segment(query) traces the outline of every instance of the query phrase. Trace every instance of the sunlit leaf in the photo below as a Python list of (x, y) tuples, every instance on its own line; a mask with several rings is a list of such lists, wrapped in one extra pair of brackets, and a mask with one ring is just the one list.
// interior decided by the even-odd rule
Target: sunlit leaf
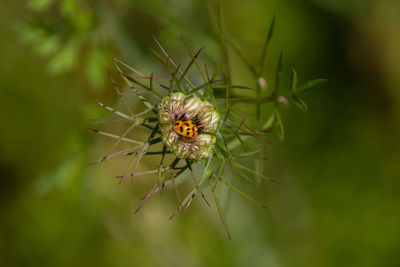
[(306, 92), (311, 90), (328, 81), (327, 79), (317, 79), (310, 81), (306, 83), (300, 87), (298, 88), (297, 92)]

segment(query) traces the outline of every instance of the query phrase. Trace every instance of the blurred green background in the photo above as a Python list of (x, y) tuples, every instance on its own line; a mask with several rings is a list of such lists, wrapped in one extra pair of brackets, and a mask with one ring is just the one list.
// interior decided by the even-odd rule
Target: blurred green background
[[(300, 81), (321, 77), (328, 77), (330, 82), (305, 97), (310, 109), (305, 114), (290, 104), (283, 114), (287, 135), (283, 145), (271, 134), (272, 144), (268, 146), (265, 174), (278, 180), (274, 183), (265, 183), (257, 188), (245, 184), (243, 190), (268, 205), (269, 210), (263, 210), (235, 194), (225, 194), (222, 199), (233, 239), (229, 242), (214, 207), (208, 209), (200, 199), (195, 199), (190, 209), (169, 222), (168, 218), (177, 205), (173, 191), (154, 196), (137, 216), (132, 213), (155, 179), (149, 176), (119, 185), (114, 177), (126, 168), (126, 160), (116, 160), (90, 167), (88, 163), (101, 157), (112, 146), (110, 140), (90, 134), (87, 128), (94, 125), (88, 119), (108, 115), (96, 103), (97, 97), (112, 105), (112, 87), (107, 76), (107, 69), (113, 69), (111, 58), (118, 57), (146, 73), (159, 72), (160, 66), (147, 47), (155, 46), (150, 35), (155, 34), (173, 56), (188, 60), (178, 36), (184, 36), (195, 50), (204, 46), (203, 60), (217, 62), (220, 56), (217, 42), (210, 26), (206, 1), (160, 0), (55, 1), (49, 0), (21, 1), (1, 1), (0, 8), (0, 50), (2, 55), (0, 69), (0, 202), (0, 266), (400, 266), (400, 152), (400, 66), (400, 2), (396, 0), (275, 0), (221, 1), (227, 30), (235, 37), (252, 60), (257, 61), (272, 15), (277, 14), (276, 30), (267, 58), (266, 79), (273, 80), (276, 62), (282, 47), (287, 46), (284, 64), (283, 91), (290, 78), (290, 66), (296, 67)], [(238, 59), (233, 55), (233, 71), (235, 80), (251, 84), (251, 80)]]

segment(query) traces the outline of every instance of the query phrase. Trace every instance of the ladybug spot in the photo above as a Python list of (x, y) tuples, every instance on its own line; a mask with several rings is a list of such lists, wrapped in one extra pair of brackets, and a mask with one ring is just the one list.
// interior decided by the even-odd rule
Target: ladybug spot
[(181, 125), (180, 130), (182, 133), (183, 131), (183, 127)]

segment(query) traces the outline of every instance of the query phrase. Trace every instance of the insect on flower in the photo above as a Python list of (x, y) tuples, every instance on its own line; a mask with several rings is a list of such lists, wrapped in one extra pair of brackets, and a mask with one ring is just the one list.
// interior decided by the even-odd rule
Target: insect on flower
[[(101, 106), (110, 111), (131, 125), (122, 134), (118, 135), (91, 129), (95, 132), (116, 139), (111, 151), (99, 160), (91, 164), (96, 164), (120, 156), (129, 156), (133, 159), (124, 174), (117, 176), (122, 181), (126, 178), (132, 179), (144, 175), (153, 175), (159, 177), (154, 185), (143, 199), (135, 212), (138, 212), (143, 205), (153, 194), (170, 186), (174, 188), (179, 204), (177, 210), (171, 215), (171, 219), (181, 210), (187, 209), (197, 194), (201, 196), (207, 205), (210, 205), (202, 188), (207, 181), (210, 186), (219, 213), (228, 232), (227, 228), (215, 189), (220, 182), (231, 189), (261, 206), (266, 207), (242, 192), (227, 180), (223, 178), (224, 171), (228, 166), (250, 181), (252, 181), (243, 172), (269, 180), (267, 177), (239, 163), (238, 158), (256, 156), (264, 150), (259, 149), (243, 154), (232, 154), (241, 151), (241, 142), (252, 137), (264, 143), (261, 131), (256, 131), (230, 109), (235, 98), (216, 99), (214, 95), (216, 88), (231, 90), (229, 83), (224, 79), (217, 80), (220, 69), (216, 69), (211, 78), (198, 67), (198, 71), (204, 79), (203, 83), (195, 87), (189, 79), (187, 72), (192, 65), (198, 66), (197, 58), (201, 50), (193, 56), (187, 45), (186, 47), (192, 59), (183, 71), (172, 59), (154, 37), (159, 49), (164, 53), (165, 59), (154, 50), (151, 50), (169, 70), (171, 75), (169, 79), (147, 76), (119, 60), (113, 59), (116, 68), (131, 90), (122, 92), (111, 77), (117, 94), (126, 110), (120, 111), (99, 102)], [(182, 200), (181, 199), (175, 179), (183, 179), (189, 175), (195, 188)], [(159, 155), (160, 159), (155, 169), (142, 172), (138, 171), (140, 163), (144, 157), (150, 155)], [(141, 112), (134, 114), (124, 97), (129, 95), (136, 96), (147, 108)], [(139, 126), (149, 129), (149, 134), (146, 140), (140, 141), (129, 137), (130, 133)], [(127, 149), (115, 151), (121, 142), (131, 143), (133, 146)], [(204, 166), (198, 179), (193, 169), (194, 164)], [(155, 151), (151, 148), (162, 143), (162, 150)], [(172, 161), (168, 162), (166, 154), (170, 154), (175, 157)], [(132, 74), (124, 73), (123, 68), (129, 70)], [(256, 101), (253, 97), (244, 100)], [(184, 85), (190, 88), (185, 90)], [(138, 86), (144, 89), (139, 91)]]
[(183, 120), (179, 119), (177, 120), (176, 121), (174, 127), (173, 127), (176, 133), (177, 132), (179, 135), (190, 138), (195, 137), (198, 135), (198, 128), (196, 124), (193, 120)]
[(159, 105), (159, 123), (163, 142), (170, 150), (174, 154), (179, 158), (185, 159), (198, 160), (207, 158), (212, 152), (216, 140), (215, 135), (220, 119), (220, 115), (214, 109), (212, 105), (207, 102), (203, 101), (196, 97), (187, 98), (183, 93), (175, 93), (162, 99)]
[[(222, 65), (216, 67), (215, 71), (210, 76), (206, 65), (203, 71), (197, 59), (202, 49), (194, 55), (186, 42), (182, 39), (190, 57), (189, 63), (183, 68), (174, 62), (154, 36), (155, 42), (163, 54), (161, 55), (154, 49), (150, 49), (170, 73), (170, 78), (158, 78), (151, 75), (147, 76), (118, 59), (113, 60), (116, 68), (130, 89), (121, 91), (111, 76), (116, 93), (120, 98), (125, 111), (116, 110), (99, 102), (101, 106), (115, 114), (118, 118), (109, 119), (100, 121), (121, 120), (130, 124), (122, 134), (114, 134), (92, 129), (96, 133), (112, 138), (116, 140), (109, 153), (99, 160), (91, 164), (95, 164), (121, 156), (131, 157), (131, 162), (125, 172), (117, 177), (122, 181), (128, 177), (132, 182), (137, 176), (152, 175), (157, 178), (153, 186), (142, 200), (135, 212), (139, 211), (146, 201), (155, 193), (167, 188), (173, 188), (179, 203), (177, 208), (170, 218), (174, 217), (179, 211), (187, 209), (196, 195), (200, 195), (206, 204), (210, 205), (203, 190), (207, 184), (220, 217), (230, 239), (229, 230), (215, 189), (220, 185), (225, 186), (256, 204), (264, 208), (263, 204), (249, 196), (234, 185), (230, 175), (224, 175), (227, 170), (251, 183), (258, 183), (263, 179), (269, 181), (273, 180), (263, 175), (262, 167), (264, 156), (264, 147), (269, 141), (264, 137), (275, 125), (283, 138), (283, 126), (279, 111), (278, 90), (274, 91), (267, 96), (263, 96), (259, 82), (260, 74), (255, 75), (256, 89), (232, 84), (228, 67), (226, 72), (222, 73)], [(176, 181), (182, 182), (188, 177), (192, 180), (193, 188), (182, 201)], [(136, 97), (146, 108), (137, 114), (133, 113), (130, 105), (123, 98), (129, 95)], [(160, 159), (151, 163), (156, 165), (153, 170), (139, 171), (140, 163), (144, 157), (157, 155)], [(188, 70), (195, 65), (203, 82), (195, 86), (188, 77)], [(243, 115), (236, 112), (245, 107), (251, 108), (256, 116), (250, 121), (257, 126), (253, 128)], [(143, 127), (139, 131), (148, 131), (148, 136), (143, 140), (138, 140), (128, 136), (138, 127)], [(260, 112), (263, 104), (273, 104), (273, 112), (263, 119)], [(239, 90), (251, 90), (248, 97), (238, 97), (234, 94)], [(126, 149), (115, 151), (122, 141), (133, 145)], [(193, 168), (194, 163), (199, 166), (195, 172)], [(215, 96), (226, 96), (220, 99)], [(281, 66), (280, 60), (277, 66)]]

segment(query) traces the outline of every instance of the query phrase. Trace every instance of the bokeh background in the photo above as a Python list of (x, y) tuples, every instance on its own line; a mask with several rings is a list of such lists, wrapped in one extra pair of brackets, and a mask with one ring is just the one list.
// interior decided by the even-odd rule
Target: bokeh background
[[(183, 36), (196, 49), (204, 47), (203, 60), (219, 61), (218, 44), (210, 26), (206, 1), (160, 0), (55, 1), (49, 0), (21, 1), (1, 1), (0, 8), (0, 126), (0, 266), (320, 266), (400, 266), (400, 163), (399, 143), (400, 99), (400, 2), (396, 0), (275, 0), (221, 1), (227, 30), (234, 36), (252, 60), (257, 61), (272, 16), (277, 15), (276, 29), (267, 59), (266, 80), (273, 80), (276, 62), (282, 47), (287, 46), (284, 61), (283, 91), (290, 78), (290, 66), (296, 67), (300, 82), (319, 77), (329, 77), (329, 83), (305, 96), (310, 111), (302, 112), (291, 104), (282, 113), (287, 134), (283, 144), (271, 133), (264, 173), (276, 179), (276, 183), (264, 183), (258, 187), (243, 185), (243, 190), (268, 205), (267, 211), (234, 194), (224, 193), (222, 199), (233, 239), (229, 242), (214, 207), (208, 209), (200, 199), (195, 199), (190, 209), (169, 222), (168, 218), (177, 206), (173, 191), (154, 196), (138, 215), (132, 213), (155, 179), (149, 176), (119, 185), (115, 178), (126, 165), (126, 161), (116, 160), (90, 167), (88, 163), (101, 157), (111, 146), (110, 140), (91, 134), (87, 129), (94, 124), (88, 120), (107, 114), (95, 103), (97, 98), (113, 105), (113, 90), (107, 75), (107, 69), (113, 69), (111, 58), (118, 57), (146, 73), (160, 72), (160, 66), (147, 47), (153, 45), (152, 34), (156, 35), (174, 57), (187, 59), (179, 37)], [(250, 77), (239, 60), (233, 55), (232, 63), (235, 79), (245, 82)]]

